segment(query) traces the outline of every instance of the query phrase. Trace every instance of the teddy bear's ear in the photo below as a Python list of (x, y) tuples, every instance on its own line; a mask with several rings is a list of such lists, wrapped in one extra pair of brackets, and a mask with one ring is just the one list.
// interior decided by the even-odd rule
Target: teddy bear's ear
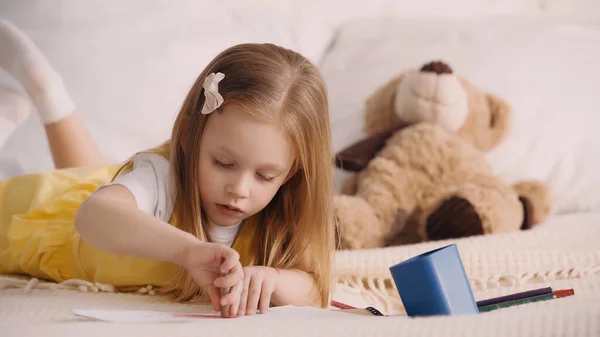
[(486, 97), (490, 112), (488, 124), (490, 131), (486, 148), (490, 149), (496, 146), (503, 141), (509, 130), (511, 119), (511, 108), (505, 101), (496, 96), (491, 94), (487, 94)]
[(364, 130), (367, 135), (371, 135), (388, 130), (399, 124), (400, 122), (395, 110), (395, 98), (397, 90), (403, 75), (401, 74), (391, 80), (386, 84), (378, 89), (368, 97), (365, 103), (365, 121)]
[(343, 170), (353, 172), (358, 172), (364, 169), (368, 163), (384, 146), (388, 138), (392, 136), (395, 132), (402, 127), (396, 127), (394, 129), (377, 133), (365, 139), (359, 141), (344, 149), (337, 154), (335, 160), (336, 167)]

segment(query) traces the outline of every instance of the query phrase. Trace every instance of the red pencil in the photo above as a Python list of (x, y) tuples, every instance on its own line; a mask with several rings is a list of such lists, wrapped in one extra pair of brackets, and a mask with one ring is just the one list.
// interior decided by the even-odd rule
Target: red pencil
[(565, 290), (560, 290), (554, 291), (556, 298), (561, 298), (570, 296), (574, 295), (574, 289), (563, 289)]
[(331, 305), (336, 308), (344, 310), (347, 309), (356, 309), (358, 308), (339, 302), (335, 301), (331, 301)]

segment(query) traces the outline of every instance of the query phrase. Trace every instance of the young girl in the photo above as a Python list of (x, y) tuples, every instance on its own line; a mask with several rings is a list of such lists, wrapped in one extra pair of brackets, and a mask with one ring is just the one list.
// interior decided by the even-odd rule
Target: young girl
[[(309, 305), (325, 307), (328, 303), (330, 280), (330, 259), (333, 251), (332, 168), (333, 159), (326, 92), (318, 69), (298, 53), (269, 44), (241, 44), (225, 50), (209, 63), (189, 92), (177, 117), (170, 140), (155, 148), (136, 154), (123, 165), (103, 164), (100, 152), (85, 130), (59, 77), (31, 41), (11, 23), (1, 22), (0, 30), (0, 65), (22, 83), (46, 125), (46, 130), (57, 170), (20, 176), (0, 182), (0, 274), (19, 273), (60, 282), (71, 278), (110, 284), (124, 290), (149, 284), (157, 286), (177, 300), (187, 300), (201, 293), (207, 293), (215, 309), (228, 305), (232, 316), (265, 312), (270, 305)], [(221, 289), (231, 289), (227, 295), (220, 296)]]

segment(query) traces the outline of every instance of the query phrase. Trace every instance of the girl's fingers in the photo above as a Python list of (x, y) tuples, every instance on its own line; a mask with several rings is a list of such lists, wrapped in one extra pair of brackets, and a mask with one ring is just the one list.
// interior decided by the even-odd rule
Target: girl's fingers
[(262, 280), (255, 277), (253, 277), (249, 284), (248, 297), (248, 301), (246, 307), (246, 314), (251, 315), (255, 314), (258, 308), (258, 304), (261, 294)]
[[(238, 265), (240, 264), (239, 261), (239, 254), (233, 249), (227, 247), (223, 247), (223, 249), (221, 253), (222, 261), (220, 269), (221, 274), (222, 273), (230, 273), (232, 269), (233, 269)], [(241, 269), (241, 264), (240, 266)]]
[(220, 288), (230, 288), (241, 282), (242, 278), (242, 276), (238, 274), (229, 274), (216, 278), (213, 283), (214, 286)]
[(216, 311), (220, 311), (220, 296), (219, 289), (214, 287), (208, 286), (203, 288), (206, 290), (209, 296), (212, 305), (214, 310)]
[(246, 310), (248, 299), (249, 286), (251, 277), (250, 275), (245, 275), (240, 295), (240, 301), (238, 313), (239, 316), (244, 316), (246, 312)]
[(259, 310), (261, 314), (263, 314), (267, 313), (270, 303), (272, 292), (269, 288), (265, 286), (265, 283), (263, 283), (261, 291), (259, 306)]
[(238, 289), (242, 287), (242, 283), (238, 283), (238, 285), (233, 286), (235, 287), (230, 288), (230, 292), (225, 295), (221, 297), (220, 304), (223, 305), (232, 305), (235, 301), (239, 302), (240, 292)]
[(215, 279), (213, 283), (215, 287), (224, 288), (234, 287), (237, 283), (240, 283), (244, 276), (243, 273), (243, 269), (239, 263), (234, 266), (228, 274), (222, 276)]
[(230, 308), (230, 317), (236, 317), (239, 311), (240, 299), (240, 295), (243, 284), (244, 283), (240, 282), (232, 288), (231, 296), (232, 295), (233, 296)]

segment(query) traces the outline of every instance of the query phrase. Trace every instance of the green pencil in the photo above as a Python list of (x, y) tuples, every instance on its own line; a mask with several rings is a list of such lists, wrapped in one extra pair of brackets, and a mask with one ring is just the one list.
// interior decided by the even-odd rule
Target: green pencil
[(557, 298), (553, 292), (549, 294), (541, 295), (510, 301), (508, 301), (496, 304), (485, 306), (479, 308), (479, 312), (487, 312), (499, 309), (535, 302), (544, 301)]

